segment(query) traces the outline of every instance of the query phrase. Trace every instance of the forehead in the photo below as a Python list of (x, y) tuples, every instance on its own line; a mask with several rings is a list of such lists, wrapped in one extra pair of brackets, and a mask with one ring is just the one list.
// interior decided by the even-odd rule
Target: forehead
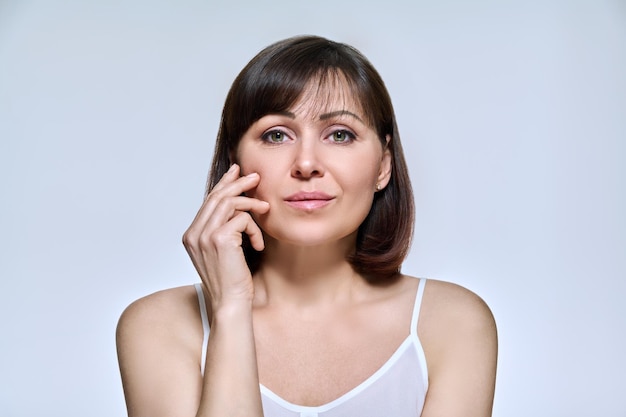
[(306, 117), (317, 118), (319, 115), (333, 113), (346, 110), (357, 115), (365, 122), (366, 118), (356, 90), (341, 73), (329, 73), (324, 76), (319, 75), (309, 80), (304, 89), (294, 104), (289, 110), (297, 115), (301, 114)]

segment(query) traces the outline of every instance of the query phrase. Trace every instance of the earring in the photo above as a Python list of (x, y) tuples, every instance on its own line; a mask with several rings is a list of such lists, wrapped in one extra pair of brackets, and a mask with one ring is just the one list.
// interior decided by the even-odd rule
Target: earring
[(377, 183), (375, 189), (377, 190), (375, 191), (380, 191), (381, 189), (381, 187), (379, 183)]

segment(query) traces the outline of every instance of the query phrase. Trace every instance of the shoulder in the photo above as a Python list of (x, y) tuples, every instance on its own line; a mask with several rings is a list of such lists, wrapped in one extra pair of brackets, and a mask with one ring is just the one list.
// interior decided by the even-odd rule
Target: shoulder
[(491, 339), (495, 342), (497, 330), (494, 317), (488, 305), (475, 293), (461, 286), (447, 282), (435, 280), (428, 280), (424, 292), (418, 328), (420, 334), (429, 344), (433, 345), (438, 349), (444, 349), (449, 345), (469, 339)]
[[(139, 320), (150, 320), (155, 321), (165, 317), (171, 317), (172, 314), (177, 315), (189, 312), (190, 307), (198, 305), (195, 287), (191, 285), (187, 286), (179, 287), (159, 291), (143, 297), (131, 303), (123, 312), (120, 319), (121, 323), (132, 322)], [(194, 303), (189, 302), (194, 300)]]
[(130, 304), (123, 312), (119, 320), (117, 328), (117, 335), (118, 345), (132, 339), (153, 339), (160, 336), (171, 338), (178, 338), (185, 339), (194, 337), (198, 329), (197, 323), (200, 319), (199, 308), (195, 289), (192, 285), (159, 291), (141, 298)]
[[(490, 415), (495, 384), (497, 356), (497, 332), (494, 317), (488, 306), (478, 295), (467, 289), (455, 284), (434, 280), (428, 280), (424, 292), (418, 327), (418, 334), (426, 356), (430, 386), (424, 416), (444, 414), (448, 415), (481, 416)], [(447, 401), (451, 397), (458, 399), (454, 404)]]
[(121, 315), (117, 328), (116, 339), (118, 359), (127, 406), (130, 415), (195, 415), (199, 401), (201, 375), (200, 368), (202, 339), (203, 335), (197, 296), (194, 286), (186, 286), (157, 292), (139, 299), (128, 306)]
[(435, 280), (428, 280), (425, 289), (422, 311), (426, 321), (430, 319), (444, 320), (449, 324), (462, 327), (469, 326), (483, 326), (495, 328), (495, 323), (493, 315), (487, 304), (475, 293), (459, 285), (447, 282)]

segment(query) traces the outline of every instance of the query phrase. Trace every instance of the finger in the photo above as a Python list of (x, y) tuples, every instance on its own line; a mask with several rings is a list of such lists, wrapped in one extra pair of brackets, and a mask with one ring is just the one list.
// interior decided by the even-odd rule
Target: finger
[(211, 191), (208, 195), (208, 199), (215, 198), (225, 195), (239, 195), (256, 187), (260, 181), (260, 177), (258, 173), (254, 172), (234, 179), (228, 179), (222, 183), (220, 187)]
[[(192, 223), (205, 224), (212, 215), (218, 205), (220, 205), (222, 202), (231, 198), (239, 197), (243, 192), (251, 189), (257, 186), (260, 179), (258, 174), (252, 174), (245, 177), (241, 177), (234, 181), (224, 184), (218, 191), (212, 191), (202, 205)], [(246, 211), (249, 209), (242, 209), (242, 211)]]
[(242, 233), (248, 234), (251, 238), (254, 237), (256, 247), (262, 248), (263, 244), (259, 242), (259, 237), (262, 233), (259, 227), (254, 221), (249, 213), (245, 212), (239, 212), (229, 222), (222, 225), (211, 233), (202, 233), (188, 249), (191, 254), (200, 261), (205, 261), (205, 257), (211, 258), (215, 256), (220, 257), (219, 254), (226, 254), (233, 250), (240, 251), (243, 242)]
[[(194, 221), (183, 235), (183, 243), (189, 252), (190, 249), (200, 246), (199, 242), (204, 238), (210, 237), (239, 213), (244, 212), (252, 212), (258, 214), (265, 214), (269, 209), (269, 203), (253, 198), (242, 196), (237, 196), (222, 200), (213, 211), (212, 213), (208, 213), (208, 209), (203, 215), (199, 214)], [(244, 229), (238, 229), (238, 233), (244, 232)]]
[(260, 228), (249, 213), (245, 212), (240, 212), (232, 218), (232, 219), (228, 224), (229, 228), (232, 227), (232, 231), (238, 233), (238, 238), (237, 242), (240, 247), (242, 243), (241, 233), (244, 233), (248, 235), (251, 245), (255, 250), (260, 251), (264, 249), (264, 241), (262, 232)]
[(198, 226), (207, 231), (215, 230), (232, 219), (238, 212), (253, 212), (259, 214), (265, 214), (269, 209), (269, 203), (258, 199), (242, 196), (226, 198), (218, 202), (210, 215), (205, 220), (203, 215), (196, 223)]
[(251, 246), (257, 251), (261, 251), (265, 248), (263, 235), (262, 231), (258, 225), (249, 214), (251, 221), (246, 228), (245, 231), (249, 238)]
[(240, 168), (238, 164), (232, 164), (229, 169), (220, 179), (211, 190), (211, 192), (223, 188), (227, 184), (235, 180), (239, 177)]

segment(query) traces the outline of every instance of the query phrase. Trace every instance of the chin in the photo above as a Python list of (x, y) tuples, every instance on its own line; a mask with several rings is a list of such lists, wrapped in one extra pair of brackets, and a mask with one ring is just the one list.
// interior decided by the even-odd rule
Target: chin
[(344, 243), (347, 239), (356, 240), (356, 231), (346, 230), (342, 232), (337, 230), (330, 231), (320, 227), (294, 227), (293, 230), (268, 230), (264, 232), (270, 238), (282, 244), (305, 247), (312, 247)]

